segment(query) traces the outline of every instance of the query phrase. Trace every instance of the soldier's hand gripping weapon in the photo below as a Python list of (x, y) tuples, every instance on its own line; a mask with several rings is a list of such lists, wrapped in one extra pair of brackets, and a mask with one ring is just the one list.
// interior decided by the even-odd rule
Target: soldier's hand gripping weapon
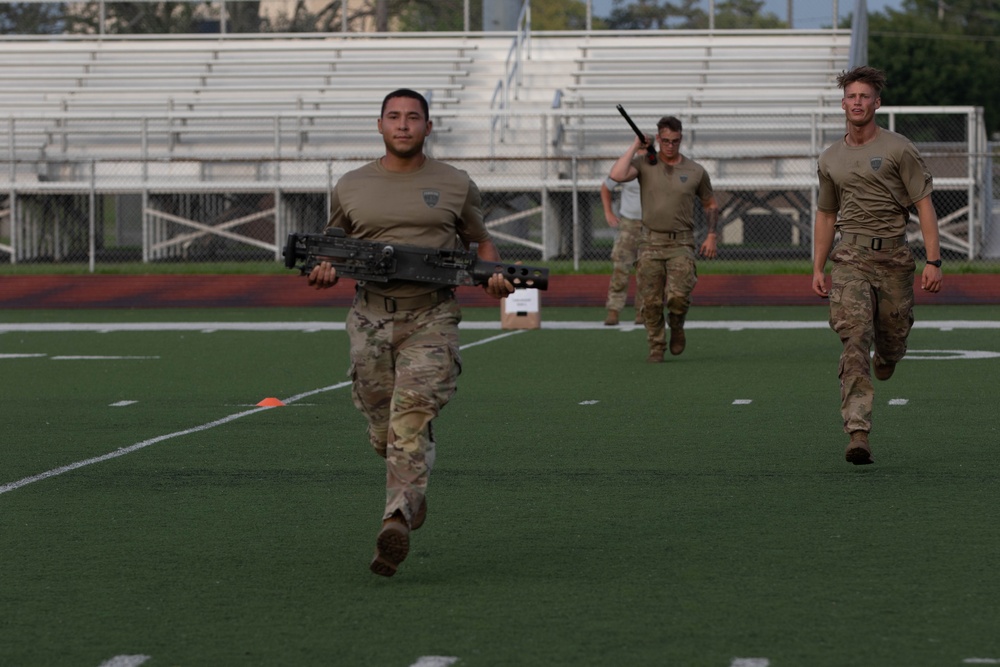
[(298, 268), (303, 275), (308, 274), (319, 262), (327, 261), (335, 268), (338, 275), (362, 281), (383, 283), (395, 279), (458, 286), (485, 285), (494, 273), (500, 273), (516, 288), (528, 288), (547, 289), (549, 270), (545, 268), (486, 261), (478, 258), (475, 244), (468, 250), (443, 250), (349, 238), (343, 230), (332, 226), (322, 234), (289, 234), (283, 253), (286, 268)]
[[(619, 103), (616, 107), (631, 128), (643, 143), (646, 143), (647, 139), (645, 135), (640, 130), (623, 107)], [(646, 158), (648, 163), (654, 166), (657, 162), (656, 150), (653, 144), (649, 143), (646, 148), (647, 154)]]

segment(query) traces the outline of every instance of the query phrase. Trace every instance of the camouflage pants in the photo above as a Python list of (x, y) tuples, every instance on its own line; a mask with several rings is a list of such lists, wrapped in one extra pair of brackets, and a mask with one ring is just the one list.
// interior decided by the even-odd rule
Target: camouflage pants
[(841, 409), (845, 432), (870, 431), (874, 393), (870, 372), (870, 355), (873, 344), (876, 353), (887, 362), (896, 363), (904, 357), (907, 347), (907, 339), (913, 323), (913, 292), (915, 263), (909, 248), (905, 245), (890, 251), (875, 251), (864, 247), (841, 243), (831, 253), (832, 262), (830, 302), (830, 326), (840, 337), (843, 347), (839, 365), (839, 375), (841, 391)]
[(613, 269), (609, 286), (606, 305), (606, 309), (619, 311), (623, 310), (626, 304), (630, 276), (635, 267), (638, 247), (640, 239), (641, 221), (628, 218), (621, 217), (616, 238), (612, 250), (611, 257), (613, 264)]
[[(691, 294), (697, 282), (696, 266), (693, 246), (679, 244), (667, 245), (644, 243), (640, 246), (636, 270), (638, 293), (638, 303), (642, 312), (650, 350), (664, 350), (667, 342), (665, 324), (676, 330), (683, 327), (691, 302)], [(664, 298), (665, 294), (667, 315), (666, 322), (664, 316)]]
[(455, 393), (461, 368), (458, 327), (461, 317), (460, 305), (453, 299), (423, 308), (387, 313), (384, 309), (367, 305), (356, 299), (347, 319), (346, 327), (350, 341), (352, 392), (354, 404), (367, 417), (370, 442), (375, 450), (386, 458), (386, 498), (384, 519), (399, 510), (409, 523), (424, 497), (436, 453), (430, 424)]

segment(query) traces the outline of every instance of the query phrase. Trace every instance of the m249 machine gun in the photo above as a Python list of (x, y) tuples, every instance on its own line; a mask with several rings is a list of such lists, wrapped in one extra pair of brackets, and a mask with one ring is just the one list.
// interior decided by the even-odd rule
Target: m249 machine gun
[(328, 261), (336, 270), (338, 275), (361, 281), (383, 283), (393, 279), (457, 286), (486, 285), (493, 274), (500, 273), (516, 288), (534, 288), (544, 290), (548, 287), (548, 269), (482, 260), (477, 257), (475, 244), (468, 250), (443, 250), (349, 238), (343, 230), (333, 227), (320, 234), (289, 234), (283, 253), (286, 268), (299, 268), (303, 275), (308, 274), (319, 262)]

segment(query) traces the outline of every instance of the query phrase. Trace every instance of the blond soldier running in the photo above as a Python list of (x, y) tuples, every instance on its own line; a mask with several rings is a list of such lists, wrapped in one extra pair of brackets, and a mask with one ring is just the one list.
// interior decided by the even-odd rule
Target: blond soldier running
[[(932, 178), (916, 148), (905, 137), (877, 126), (874, 119), (886, 81), (883, 71), (863, 65), (838, 76), (847, 123), (847, 134), (824, 151), (818, 162), (819, 194), (814, 236), (813, 292), (830, 300), (830, 325), (840, 336), (843, 347), (839, 365), (843, 427), (849, 438), (844, 457), (855, 465), (874, 463), (869, 441), (874, 393), (870, 373), (880, 380), (888, 380), (907, 350), (907, 339), (913, 323), (914, 279), (915, 263), (904, 234), (911, 206), (916, 209), (927, 258), (921, 277), (921, 288), (936, 293), (942, 286), (941, 260), (937, 216), (931, 200)], [(828, 257), (833, 262), (830, 290), (826, 287), (825, 266)], [(836, 230), (841, 234), (840, 242), (833, 248)]]
[(664, 294), (666, 290), (667, 322), (671, 331), (669, 345), (671, 354), (680, 355), (686, 347), (684, 325), (697, 279), (695, 259), (694, 206), (696, 200), (701, 202), (707, 219), (708, 235), (698, 251), (704, 258), (716, 257), (718, 208), (709, 176), (701, 165), (680, 153), (679, 148), (682, 138), (682, 122), (674, 116), (665, 116), (657, 123), (657, 137), (659, 141), (656, 164), (649, 164), (644, 154), (649, 138), (644, 142), (637, 137), (611, 168), (610, 177), (619, 182), (639, 180), (643, 226), (636, 268), (639, 301), (646, 329), (649, 348), (648, 362), (662, 362), (667, 344), (664, 313)]
[[(611, 254), (613, 268), (606, 301), (607, 315), (604, 324), (610, 327), (619, 324), (619, 317), (626, 304), (630, 276), (634, 269), (641, 230), (641, 206), (639, 184), (634, 180), (621, 184), (608, 177), (601, 186), (600, 195), (607, 224), (617, 231)], [(635, 308), (635, 324), (642, 323), (637, 293)], [(620, 195), (616, 214), (613, 198), (613, 191), (620, 188)]]
[[(431, 423), (454, 394), (461, 369), (458, 326), (462, 316), (452, 289), (426, 283), (396, 280), (376, 285), (358, 283), (346, 324), (350, 342), (352, 393), (355, 406), (367, 417), (370, 442), (376, 452), (386, 460), (386, 502), (371, 569), (376, 575), (392, 576), (409, 553), (411, 532), (423, 524), (427, 511), (426, 490), (436, 453)], [(349, 237), (446, 249), (478, 243), (478, 257), (493, 262), (501, 259), (483, 222), (479, 189), (466, 173), (424, 155), (423, 144), (432, 129), (427, 100), (414, 90), (400, 89), (386, 95), (377, 125), (385, 145), (385, 156), (339, 178), (333, 193), (330, 226), (343, 228)], [(338, 280), (335, 269), (326, 261), (309, 273), (309, 284), (319, 289), (332, 287)], [(484, 289), (498, 300), (514, 292), (512, 285), (497, 273)]]

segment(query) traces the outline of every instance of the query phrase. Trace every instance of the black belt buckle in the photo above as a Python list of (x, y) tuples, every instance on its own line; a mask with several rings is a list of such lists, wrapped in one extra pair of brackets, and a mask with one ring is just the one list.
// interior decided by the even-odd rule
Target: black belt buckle
[(870, 245), (873, 250), (880, 251), (883, 245), (883, 238), (872, 238)]
[(674, 240), (677, 238), (677, 234), (678, 233), (670, 231), (672, 232), (665, 232), (665, 235), (666, 233), (668, 239)]

